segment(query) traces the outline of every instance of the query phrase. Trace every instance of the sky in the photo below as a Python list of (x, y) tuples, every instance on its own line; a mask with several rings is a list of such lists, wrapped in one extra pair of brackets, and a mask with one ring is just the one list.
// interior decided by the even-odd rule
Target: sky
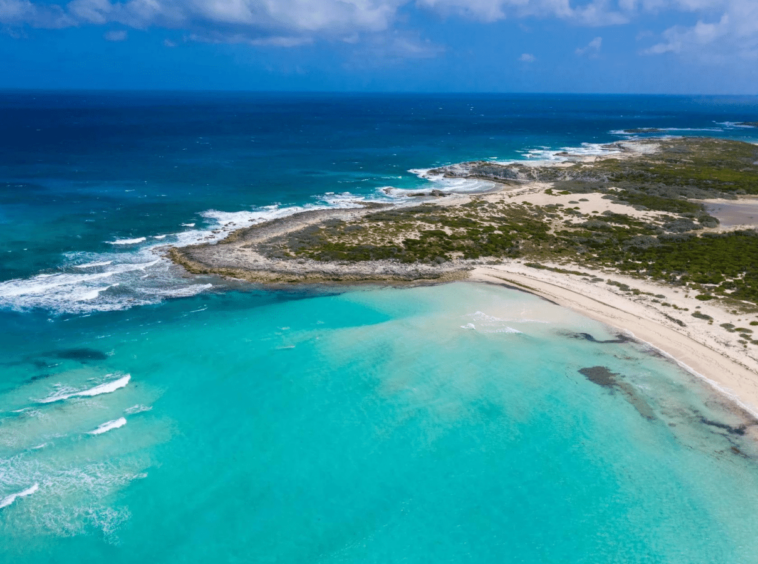
[(291, 91), (652, 93), (661, 94), (758, 94), (758, 0), (125, 0), (0, 0), (0, 88), (99, 89), (242, 90)]

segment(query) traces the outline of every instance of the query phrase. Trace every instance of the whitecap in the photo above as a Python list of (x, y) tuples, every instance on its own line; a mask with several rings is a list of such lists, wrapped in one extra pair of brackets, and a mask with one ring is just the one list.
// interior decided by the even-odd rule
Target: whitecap
[(359, 207), (361, 199), (348, 193), (323, 196), (322, 203), (288, 207), (274, 205), (247, 211), (227, 212), (216, 210), (208, 210), (200, 214), (207, 225), (201, 228), (194, 228), (194, 223), (184, 225), (192, 228), (176, 233), (156, 236), (146, 245), (139, 245), (145, 238), (110, 241), (114, 245), (122, 245), (127, 252), (95, 253), (73, 253), (69, 255), (69, 262), (56, 273), (41, 274), (25, 279), (13, 279), (0, 283), (0, 307), (21, 311), (42, 307), (55, 313), (84, 314), (101, 311), (116, 311), (138, 306), (158, 303), (164, 299), (190, 297), (213, 287), (209, 282), (184, 277), (168, 258), (158, 253), (167, 244), (160, 238), (171, 237), (171, 246), (180, 247), (202, 243), (217, 243), (229, 235), (232, 231), (266, 221), (310, 210)]
[(0, 509), (11, 505), (17, 498), (29, 496), (38, 491), (39, 487), (39, 483), (35, 483), (35, 484), (28, 488), (20, 492), (12, 494), (0, 499)]
[(99, 426), (94, 430), (89, 432), (88, 434), (93, 435), (97, 435), (105, 433), (111, 430), (116, 429), (122, 427), (128, 423), (125, 417), (119, 417), (121, 418), (104, 423)]
[(123, 239), (115, 239), (117, 240), (107, 242), (108, 244), (115, 245), (133, 245), (141, 243), (145, 241), (147, 237), (137, 237), (139, 238)]
[(166, 289), (149, 290), (145, 289), (144, 291), (151, 295), (172, 298), (191, 297), (209, 289), (214, 286), (211, 284), (195, 284), (190, 286)]
[(101, 267), (111, 265), (113, 261), (107, 261), (95, 262), (77, 265), (74, 265), (74, 268), (82, 269), (86, 268), (90, 268)]
[(119, 389), (125, 387), (129, 382), (132, 377), (128, 374), (120, 378), (106, 382), (85, 390), (77, 391), (71, 391), (67, 390), (58, 392), (44, 399), (38, 401), (38, 403), (51, 403), (68, 399), (75, 397), (92, 397), (103, 394), (112, 393)]
[(124, 410), (124, 413), (129, 414), (136, 414), (150, 411), (153, 409), (152, 406), (146, 406), (141, 404), (137, 404)]
[(101, 293), (113, 287), (119, 286), (119, 284), (117, 283), (112, 285), (96, 288), (87, 292), (84, 292), (75, 298), (76, 301), (88, 301), (93, 300), (99, 297)]
[(445, 173), (440, 173), (434, 172), (438, 169), (412, 169), (408, 171), (422, 179), (429, 181), (432, 185), (428, 187), (421, 187), (413, 189), (405, 189), (390, 187), (386, 187), (381, 191), (390, 196), (401, 196), (405, 197), (409, 194), (423, 192), (431, 188), (439, 190), (443, 192), (454, 194), (459, 193), (466, 194), (485, 193), (497, 189), (497, 184), (493, 182), (485, 180), (463, 177), (467, 172), (466, 167), (462, 164), (455, 164), (444, 167), (447, 172), (459, 173), (462, 177), (447, 177)]
[(716, 121), (717, 125), (721, 125), (728, 129), (733, 129), (737, 128), (742, 129), (754, 129), (756, 126), (746, 125), (741, 123), (733, 122), (725, 121), (727, 122), (717, 122)]

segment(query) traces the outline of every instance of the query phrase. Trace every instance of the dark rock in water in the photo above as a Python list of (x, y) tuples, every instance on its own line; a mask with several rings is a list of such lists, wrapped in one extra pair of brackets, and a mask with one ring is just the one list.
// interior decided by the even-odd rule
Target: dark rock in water
[(614, 373), (607, 368), (602, 366), (583, 368), (578, 371), (592, 382), (603, 387), (610, 388), (614, 388), (618, 385), (616, 379), (618, 375)]
[(440, 190), (436, 189), (435, 189), (430, 192), (431, 196), (438, 197), (444, 197), (448, 196), (448, 194)]
[(744, 436), (747, 429), (747, 425), (741, 425), (737, 427), (723, 423), (711, 420), (701, 415), (699, 418), (700, 422), (706, 425), (714, 427), (725, 431), (729, 434), (740, 436)]
[(573, 338), (582, 339), (598, 344), (622, 344), (631, 341), (631, 338), (627, 336), (622, 334), (618, 334), (615, 339), (604, 340), (600, 340), (596, 339), (593, 335), (586, 333), (570, 333), (569, 335)]
[(624, 381), (623, 377), (607, 368), (602, 366), (597, 366), (593, 367), (583, 368), (578, 371), (587, 378), (590, 382), (607, 389), (613, 392), (617, 390), (622, 393), (629, 402), (638, 412), (642, 416), (646, 419), (651, 420), (655, 419), (655, 415), (645, 399), (633, 386)]
[(44, 374), (37, 375), (30, 378), (30, 381), (36, 381), (48, 378), (53, 374), (48, 373), (44, 373)]
[(75, 360), (83, 362), (95, 360), (105, 360), (109, 357), (104, 353), (96, 349), (84, 348), (75, 348), (55, 352), (53, 355), (58, 358), (66, 360)]
[(737, 125), (751, 127), (757, 127), (758, 129), (758, 122), (742, 122)]

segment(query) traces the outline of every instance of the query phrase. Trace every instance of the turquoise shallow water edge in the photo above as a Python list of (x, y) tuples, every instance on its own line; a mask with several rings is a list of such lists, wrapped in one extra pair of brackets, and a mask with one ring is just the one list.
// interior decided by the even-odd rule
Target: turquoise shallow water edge
[[(87, 316), (49, 318), (43, 331), (33, 314), (3, 314), (9, 337), (1, 345), (4, 377), (0, 391), (0, 497), (25, 492), (0, 511), (0, 561), (18, 563), (77, 562), (415, 562), (751, 563), (758, 552), (758, 468), (755, 447), (738, 434), (740, 422), (702, 382), (641, 344), (619, 340), (606, 326), (519, 291), (470, 283), (406, 289), (366, 288), (337, 293), (326, 291), (213, 293), (136, 309)], [(603, 366), (618, 375), (619, 386), (608, 386), (579, 370)]]

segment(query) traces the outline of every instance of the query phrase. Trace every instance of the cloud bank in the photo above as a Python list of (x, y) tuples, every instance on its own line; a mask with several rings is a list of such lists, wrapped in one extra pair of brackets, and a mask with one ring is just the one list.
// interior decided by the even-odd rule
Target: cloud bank
[[(158, 27), (185, 31), (187, 38), (195, 41), (245, 43), (258, 46), (294, 47), (320, 40), (356, 43), (363, 40), (376, 43), (376, 35), (396, 32), (398, 23), (408, 11), (415, 10), (445, 18), (465, 18), (485, 24), (507, 19), (530, 18), (554, 18), (579, 26), (603, 27), (627, 24), (640, 17), (675, 12), (697, 20), (692, 26), (671, 26), (641, 51), (648, 55), (673, 54), (715, 60), (729, 56), (745, 59), (758, 59), (758, 0), (124, 0), (72, 0), (68, 2), (44, 2), (40, 0), (0, 0), (0, 26), (7, 28), (19, 27), (58, 28), (81, 26), (103, 26), (142, 29)], [(427, 45), (423, 49), (406, 41), (406, 51), (422, 50), (426, 54), (436, 52)], [(587, 54), (598, 53), (600, 43), (585, 47)]]

